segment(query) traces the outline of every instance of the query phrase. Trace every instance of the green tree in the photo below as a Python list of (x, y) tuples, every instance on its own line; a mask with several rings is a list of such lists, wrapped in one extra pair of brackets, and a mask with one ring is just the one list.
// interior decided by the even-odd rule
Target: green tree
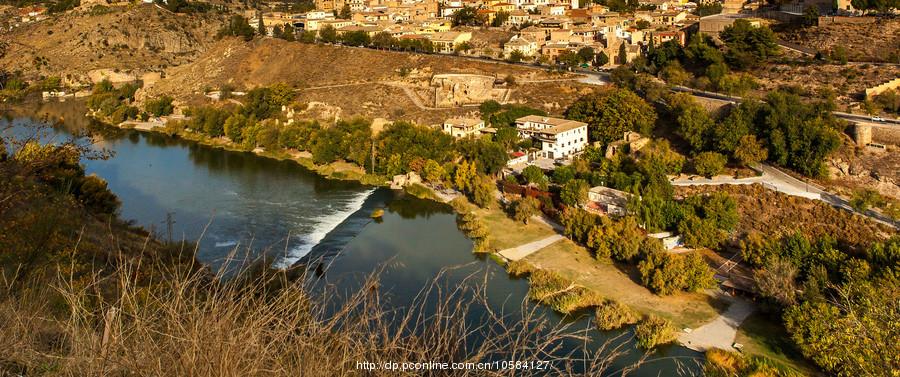
[(594, 60), (594, 65), (598, 67), (606, 66), (609, 62), (609, 58), (605, 52), (604, 51), (600, 51), (595, 55)]
[(553, 181), (558, 184), (565, 184), (570, 181), (574, 179), (576, 174), (574, 167), (567, 165), (556, 167), (553, 172)]
[(480, 26), (485, 25), (486, 21), (483, 16), (479, 16), (475, 7), (465, 6), (458, 10), (452, 15), (451, 20), (453, 27), (462, 26)]
[(516, 63), (519, 62), (524, 61), (527, 57), (523, 52), (517, 49), (515, 50), (514, 50), (507, 56), (506, 60), (510, 62)]
[(346, 20), (348, 20), (351, 18), (352, 14), (351, 8), (350, 8), (349, 4), (345, 3), (341, 9), (338, 15), (338, 18)]
[(464, 160), (457, 165), (454, 176), (454, 183), (457, 189), (462, 192), (468, 192), (473, 189), (473, 183), (476, 176), (475, 163)]
[(292, 25), (288, 23), (284, 25), (283, 30), (282, 36), (281, 38), (287, 41), (292, 42), (296, 40), (296, 31)]
[(627, 89), (616, 88), (596, 92), (582, 97), (575, 101), (566, 111), (566, 118), (588, 123), (591, 139), (597, 141), (608, 143), (620, 139), (625, 131), (636, 131), (646, 135), (650, 134), (656, 119), (656, 113), (650, 105), (633, 92)]
[(158, 117), (161, 116), (169, 115), (173, 112), (174, 108), (172, 103), (173, 99), (169, 96), (163, 96), (153, 100), (148, 101), (145, 105), (145, 110), (146, 112)]
[(338, 38), (336, 30), (333, 26), (329, 25), (324, 25), (319, 31), (318, 37), (321, 42), (326, 43), (330, 43), (332, 44), (337, 42)]
[(756, 136), (766, 140), (769, 159), (779, 165), (791, 168), (802, 174), (810, 176), (821, 176), (825, 171), (824, 159), (841, 145), (840, 137), (837, 130), (842, 130), (845, 124), (830, 113), (834, 106), (824, 102), (812, 103), (805, 103), (798, 95), (781, 91), (768, 93), (761, 115), (763, 121), (757, 124), (759, 131)]
[(817, 6), (813, 5), (809, 5), (804, 8), (803, 15), (804, 24), (807, 26), (816, 26), (818, 22), (818, 17), (820, 16), (819, 11)]
[(438, 183), (442, 181), (445, 176), (445, 172), (442, 166), (438, 163), (432, 159), (428, 159), (424, 167), (424, 178), (429, 182), (434, 183)]
[(714, 121), (707, 111), (688, 94), (684, 93), (678, 93), (671, 97), (671, 105), (673, 114), (675, 115), (677, 127), (677, 134), (687, 141), (693, 151), (698, 152), (706, 149), (709, 142), (709, 136), (714, 126)]
[(258, 20), (257, 31), (260, 36), (266, 36), (267, 34), (267, 30), (261, 15), (262, 14), (258, 14)]
[(672, 85), (683, 85), (689, 83), (692, 79), (691, 74), (684, 69), (678, 61), (670, 61), (659, 73), (660, 78)]
[(225, 135), (234, 142), (241, 142), (243, 129), (253, 126), (255, 122), (250, 121), (247, 117), (239, 113), (229, 116), (224, 124), (224, 131)]
[(580, 57), (581, 62), (587, 62), (589, 63), (594, 61), (595, 55), (593, 48), (589, 47), (583, 47), (577, 51), (577, 55)]
[(473, 203), (483, 208), (488, 208), (495, 200), (496, 186), (494, 180), (489, 177), (481, 175), (474, 177), (471, 198)]
[(522, 175), (526, 182), (530, 184), (534, 184), (538, 185), (546, 181), (546, 177), (543, 172), (540, 168), (534, 165), (529, 165), (522, 170)]
[(228, 24), (218, 31), (218, 37), (231, 36), (238, 36), (243, 37), (247, 41), (251, 40), (256, 33), (255, 29), (249, 25), (248, 20), (244, 17), (240, 15), (233, 15), (230, 19)]
[(766, 160), (768, 156), (768, 152), (762, 144), (758, 141), (754, 135), (745, 135), (740, 140), (734, 151), (733, 157), (743, 166), (750, 166), (760, 162)]
[(677, 331), (670, 321), (654, 315), (650, 315), (635, 326), (635, 337), (637, 341), (637, 345), (644, 349), (650, 350), (658, 345), (669, 343), (675, 340)]
[(588, 191), (590, 188), (588, 184), (583, 180), (580, 179), (571, 180), (562, 186), (560, 193), (560, 200), (566, 205), (572, 207), (579, 206), (583, 204), (587, 201)]
[(737, 19), (733, 24), (725, 27), (719, 36), (725, 43), (727, 50), (725, 57), (729, 64), (738, 69), (750, 68), (758, 65), (772, 57), (779, 55), (780, 49), (774, 32), (767, 26), (753, 26), (747, 19)]
[(727, 159), (725, 156), (716, 152), (703, 152), (692, 158), (693, 166), (696, 173), (705, 177), (710, 178), (721, 173), (724, 169)]
[(530, 218), (540, 213), (540, 202), (536, 199), (532, 197), (525, 197), (513, 203), (513, 218), (517, 221), (521, 221), (527, 225)]
[(372, 37), (371, 43), (373, 47), (380, 49), (390, 49), (394, 47), (397, 42), (395, 38), (391, 34), (387, 32), (379, 32)]
[(504, 25), (508, 20), (510, 15), (508, 12), (502, 11), (500, 11), (496, 13), (494, 18), (491, 22), (491, 26), (494, 27), (500, 27)]
[(479, 105), (479, 111), (483, 114), (481, 115), (487, 116), (498, 112), (502, 109), (501, 104), (494, 100), (488, 100)]

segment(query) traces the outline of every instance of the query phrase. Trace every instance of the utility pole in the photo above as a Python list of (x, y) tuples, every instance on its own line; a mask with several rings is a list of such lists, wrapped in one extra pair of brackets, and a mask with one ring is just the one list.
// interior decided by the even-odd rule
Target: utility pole
[(167, 236), (169, 245), (170, 243), (171, 245), (173, 241), (172, 237), (173, 231), (173, 226), (175, 222), (173, 217), (174, 213), (175, 212), (167, 212), (166, 214)]

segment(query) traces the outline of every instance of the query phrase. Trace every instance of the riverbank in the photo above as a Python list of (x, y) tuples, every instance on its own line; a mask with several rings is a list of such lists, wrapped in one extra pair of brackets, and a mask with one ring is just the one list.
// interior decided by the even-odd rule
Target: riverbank
[[(539, 269), (557, 274), (607, 299), (627, 305), (642, 315), (658, 315), (671, 321), (678, 329), (698, 327), (716, 318), (719, 311), (725, 310), (724, 305), (710, 295), (702, 293), (681, 293), (670, 296), (657, 296), (638, 283), (639, 277), (633, 267), (617, 265), (610, 260), (598, 261), (584, 248), (563, 237), (553, 242), (538, 245), (522, 259)], [(489, 245), (487, 252), (500, 264), (505, 266), (505, 259), (497, 252), (530, 244), (559, 235), (561, 231), (542, 221), (532, 221), (527, 224), (512, 220), (497, 202), (485, 208), (478, 208), (470, 203), (467, 207), (484, 223), (488, 233)], [(265, 150), (258, 148), (250, 152), (262, 157), (292, 161), (325, 178), (355, 181), (372, 186), (385, 186), (388, 180), (384, 177), (365, 173), (362, 168), (352, 163), (338, 162), (326, 165), (316, 165), (306, 152), (282, 150)], [(248, 152), (246, 149), (223, 138), (213, 138), (189, 131), (173, 132), (169, 128), (156, 127), (149, 130), (139, 131), (160, 133), (216, 148), (235, 151)], [(420, 186), (431, 191), (430, 195), (411, 193), (419, 198), (439, 202), (447, 203), (454, 198), (440, 196), (429, 186)], [(462, 215), (469, 211), (453, 205), (455, 213)]]

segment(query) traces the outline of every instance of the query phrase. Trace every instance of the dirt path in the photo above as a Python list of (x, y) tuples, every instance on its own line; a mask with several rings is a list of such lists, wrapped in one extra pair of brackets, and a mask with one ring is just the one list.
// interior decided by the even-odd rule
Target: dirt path
[(704, 351), (711, 348), (717, 348), (726, 350), (730, 350), (734, 342), (737, 331), (741, 324), (753, 311), (753, 307), (751, 303), (741, 298), (733, 297), (729, 297), (730, 305), (727, 311), (723, 313), (711, 321), (688, 333), (683, 333), (679, 336), (678, 341), (687, 348), (698, 351)]

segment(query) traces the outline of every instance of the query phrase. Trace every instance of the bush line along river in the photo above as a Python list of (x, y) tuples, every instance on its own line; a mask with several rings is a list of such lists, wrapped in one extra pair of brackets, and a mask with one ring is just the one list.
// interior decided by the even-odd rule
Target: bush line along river
[[(167, 215), (173, 219), (172, 234), (174, 239), (200, 240), (198, 259), (216, 269), (267, 254), (285, 266), (302, 259), (329, 266), (321, 279), (343, 291), (351, 291), (366, 276), (380, 267), (385, 267), (380, 276), (381, 290), (394, 308), (408, 306), (419, 291), (437, 276), (448, 286), (461, 283), (469, 275), (486, 276), (486, 294), (491, 310), (517, 314), (528, 291), (527, 280), (510, 278), (504, 269), (489, 258), (478, 257), (472, 253), (472, 242), (457, 229), (455, 214), (448, 205), (416, 198), (384, 188), (372, 188), (353, 182), (328, 180), (292, 161), (280, 161), (245, 152), (229, 151), (152, 133), (121, 130), (105, 126), (91, 128), (99, 137), (96, 146), (112, 151), (114, 156), (106, 160), (84, 160), (87, 171), (108, 180), (110, 189), (122, 200), (121, 217), (153, 230), (161, 238), (168, 237)], [(56, 137), (64, 137), (91, 124), (79, 103), (47, 103), (4, 112), (6, 120), (0, 120), (0, 130), (11, 122), (18, 131), (47, 119), (66, 119), (56, 126)], [(671, 375), (680, 367), (696, 371), (696, 360), (703, 356), (678, 345), (659, 347), (633, 376)], [(590, 348), (596, 348), (606, 340), (622, 335), (617, 341), (629, 343), (630, 353), (617, 359), (609, 372), (628, 366), (642, 355), (633, 345), (631, 328), (607, 332), (592, 330)], [(565, 318), (541, 306), (537, 311), (550, 317), (551, 322), (574, 321), (573, 328), (583, 329), (592, 326), (592, 316)], [(377, 208), (385, 208), (383, 220), (375, 222), (368, 216)]]

